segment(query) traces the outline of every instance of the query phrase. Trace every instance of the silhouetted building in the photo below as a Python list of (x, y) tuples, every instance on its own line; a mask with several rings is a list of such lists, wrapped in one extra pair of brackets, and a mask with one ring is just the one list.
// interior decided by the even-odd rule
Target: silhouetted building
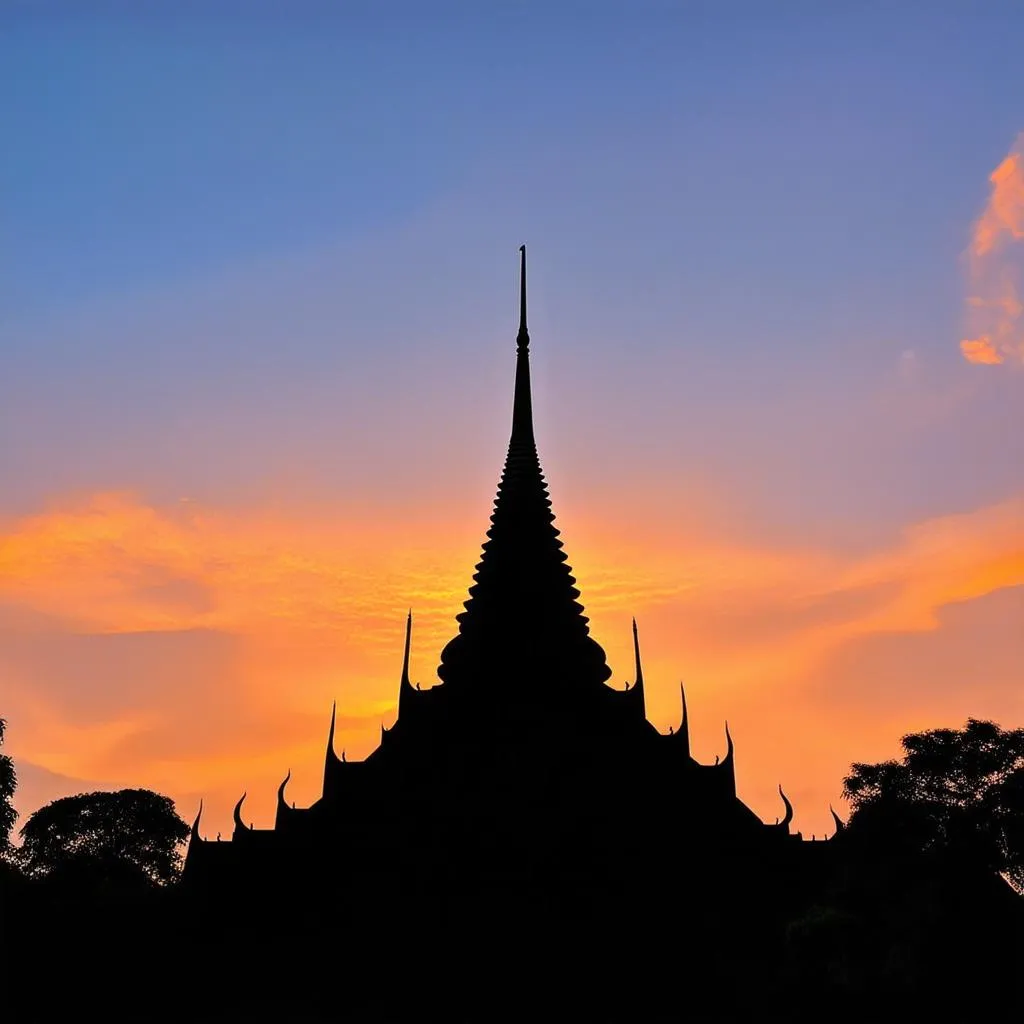
[(279, 788), (275, 828), (258, 830), (244, 823), (239, 800), (231, 842), (204, 841), (195, 818), (183, 879), (196, 889), (258, 898), (271, 891), (330, 893), (344, 905), (429, 908), (435, 916), (558, 913), (620, 921), (652, 913), (651, 900), (684, 901), (690, 909), (724, 899), (790, 900), (833, 844), (806, 843), (790, 831), (792, 807), (780, 790), (785, 816), (766, 825), (737, 797), (732, 738), (725, 727), (726, 754), (713, 764), (699, 764), (691, 755), (685, 695), (678, 728), (663, 735), (647, 720), (639, 641), (634, 623), (635, 680), (624, 691), (610, 687), (605, 652), (591, 636), (554, 518), (536, 447), (532, 422), (525, 247), (521, 251), (521, 296), (511, 436), (489, 529), (457, 633), (441, 652), (439, 685), (420, 690), (408, 678), (412, 617), (407, 622), (396, 722), (365, 761), (349, 761), (336, 755), (334, 711), (327, 740), (322, 797), (308, 808), (295, 808), (286, 800), (287, 777)]
[[(332, 711), (321, 798), (308, 808), (290, 806), (281, 782), (273, 829), (247, 827), (238, 801), (231, 841), (203, 840), (194, 821), (181, 887), (151, 887), (83, 861), (84, 873), (35, 880), (0, 871), (0, 968), (9, 967), (4, 1007), (10, 1020), (329, 1021), (704, 1021), (1012, 1020), (1020, 1017), (1016, 978), (1024, 950), (1024, 908), (986, 860), (913, 847), (914, 820), (895, 828), (859, 814), (840, 842), (806, 842), (790, 831), (793, 809), (779, 788), (785, 816), (765, 824), (736, 796), (733, 740), (725, 729), (726, 755), (705, 766), (691, 757), (685, 697), (679, 727), (662, 735), (646, 719), (645, 684), (634, 622), (635, 681), (624, 690), (610, 688), (605, 653), (591, 636), (552, 514), (532, 432), (524, 252), (511, 439), (486, 542), (456, 634), (441, 653), (440, 684), (421, 691), (409, 681), (412, 616), (407, 621), (396, 721), (365, 761), (337, 757)], [(187, 992), (168, 982), (189, 979)]]

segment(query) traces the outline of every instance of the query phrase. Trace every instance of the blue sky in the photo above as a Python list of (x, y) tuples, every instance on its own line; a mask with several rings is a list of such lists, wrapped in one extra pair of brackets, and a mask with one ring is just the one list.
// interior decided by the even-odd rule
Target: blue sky
[(920, 253), (955, 249), (981, 195), (983, 177), (1018, 129), (1021, 70), (1014, 47), (1024, 16), (1014, 5), (917, 5), (525, 3), (211, 4), (10, 4), (2, 46), (7, 150), (2, 182), (8, 236), (19, 243), (7, 255), (5, 318), (65, 305), (317, 244), (359, 240), (403, 221), (435, 200), (499, 173), (505, 180), (498, 213), (529, 203), (534, 230), (549, 226), (585, 250), (601, 240), (646, 249), (628, 262), (641, 275), (652, 261), (697, 278), (696, 292), (726, 268), (772, 295), (802, 282), (834, 299), (860, 288), (871, 298), (884, 298), (895, 272), (908, 289), (931, 269)]
[[(99, 449), (127, 427), (109, 410), (131, 408), (132, 433), (155, 444), (173, 406), (224, 407), (284, 381), (315, 388), (325, 366), (388, 366), (427, 330), (449, 329), (437, 362), (460, 355), (459, 331), (493, 333), (508, 319), (508, 250), (530, 240), (540, 302), (549, 301), (565, 365), (603, 360), (589, 406), (568, 413), (600, 432), (612, 379), (635, 379), (641, 393), (668, 381), (718, 433), (757, 429), (746, 416), (814, 419), (818, 406), (857, 402), (907, 350), (924, 359), (937, 387), (962, 370), (956, 348), (963, 297), (961, 250), (985, 195), (986, 177), (1020, 126), (1024, 72), (1013, 51), (1024, 17), (1013, 5), (892, 5), (592, 3), (396, 4), (91, 4), (8, 4), (8, 28), (0, 43), (7, 152), (0, 183), (4, 204), (2, 339), (8, 407), (31, 403), (64, 431), (62, 389), (70, 387)], [(210, 337), (199, 296), (234, 289), (239, 308), (304, 266), (321, 320), (338, 329), (291, 331), (299, 299), (292, 280), (253, 326), (234, 309), (231, 336)], [(379, 362), (354, 339), (372, 331)], [(32, 457), (60, 463), (57, 443)]]

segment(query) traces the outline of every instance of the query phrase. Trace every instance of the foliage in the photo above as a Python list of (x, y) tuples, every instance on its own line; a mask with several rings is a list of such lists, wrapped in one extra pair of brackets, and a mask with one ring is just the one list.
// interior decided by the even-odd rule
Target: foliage
[[(5, 754), (0, 754), (0, 858), (9, 851), (9, 839), (17, 814), (12, 802), (17, 783), (17, 776), (12, 758)], [(0, 717), (0, 747), (3, 743), (6, 725), (6, 721)]]
[(125, 884), (134, 880), (167, 885), (179, 877), (182, 862), (180, 846), (188, 835), (188, 827), (177, 814), (170, 798), (145, 789), (126, 789), (114, 792), (93, 792), (58, 799), (35, 812), (20, 831), (23, 841), (20, 858), (29, 875), (63, 878), (76, 884), (91, 878), (114, 884)]
[(896, 849), (930, 851), (1004, 874), (1019, 889), (1024, 883), (1024, 729), (1002, 730), (996, 723), (971, 718), (962, 729), (935, 729), (902, 737), (903, 758), (875, 764), (854, 764), (844, 783), (844, 793), (855, 809), (850, 824), (851, 839), (882, 837)]

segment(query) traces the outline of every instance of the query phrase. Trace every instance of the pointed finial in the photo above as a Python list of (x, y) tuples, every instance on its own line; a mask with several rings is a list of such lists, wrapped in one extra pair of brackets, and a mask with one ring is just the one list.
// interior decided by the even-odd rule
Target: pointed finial
[(517, 338), (517, 347), (526, 348), (529, 344), (529, 336), (527, 326), (527, 304), (526, 281), (526, 244), (520, 246), (521, 265), (520, 270), (520, 320)]
[(834, 809), (830, 803), (829, 809), (836, 826), (836, 834), (842, 832), (846, 827), (846, 823), (842, 821), (842, 820)]
[(199, 835), (199, 827), (203, 811), (203, 800), (201, 799), (198, 812), (191, 828), (191, 836), (197, 839), (201, 838)]
[(242, 821), (241, 812), (242, 806), (247, 795), (244, 791), (234, 808), (233, 817), (236, 830), (242, 832), (250, 830)]
[(412, 613), (410, 608), (407, 617), (406, 629), (401, 684), (402, 688), (407, 688), (411, 687), (409, 675), (409, 668), (411, 640)]
[(785, 807), (785, 814), (781, 826), (788, 830), (788, 826), (792, 822), (794, 814), (792, 804), (786, 796), (780, 784), (778, 790)]
[(278, 799), (279, 805), (285, 805), (285, 799), (284, 795), (286, 787), (291, 777), (291, 772), (289, 768), (286, 776), (278, 788)]
[(632, 618), (632, 629), (635, 667), (635, 681), (630, 689), (628, 682), (626, 688), (632, 692), (633, 696), (630, 702), (631, 706), (640, 719), (646, 719), (646, 708), (643, 675), (636, 619)]
[(520, 323), (517, 339), (517, 353), (515, 382), (513, 404), (512, 428), (510, 443), (534, 445), (534, 436), (532, 418), (532, 404), (529, 363), (529, 336), (526, 324), (526, 258), (525, 245), (520, 247), (521, 263), (520, 304)]
[(635, 664), (635, 677), (636, 681), (635, 685), (639, 688), (643, 688), (643, 677), (637, 627), (635, 616), (632, 620), (632, 628)]
[(416, 701), (416, 693), (419, 689), (418, 684), (415, 690), (411, 684), (409, 672), (411, 644), (412, 612), (410, 607), (407, 616), (403, 660), (398, 699), (398, 721), (407, 720), (409, 716), (415, 712), (413, 705)]
[(332, 702), (332, 709), (327, 747), (327, 753), (329, 759), (334, 755), (334, 743), (336, 723), (336, 700)]
[(681, 724), (676, 734), (679, 738), (678, 742), (681, 748), (688, 758), (690, 755), (690, 746), (688, 712), (684, 685), (680, 680), (681, 712)]
[[(275, 821), (275, 828), (280, 828), (284, 825), (285, 817), (290, 809), (285, 798), (285, 789), (291, 777), (290, 768), (286, 776), (278, 788), (277, 795), (277, 809)], [(293, 810), (295, 805), (293, 801), (290, 808)]]
[(326, 747), (324, 767), (323, 786), (323, 794), (325, 798), (334, 792), (336, 777), (336, 767), (339, 763), (335, 748), (336, 720), (336, 701), (333, 700), (329, 731)]

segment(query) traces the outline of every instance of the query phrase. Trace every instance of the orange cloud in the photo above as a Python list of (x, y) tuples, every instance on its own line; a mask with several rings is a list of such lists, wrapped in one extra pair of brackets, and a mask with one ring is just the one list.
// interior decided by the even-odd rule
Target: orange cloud
[(990, 176), (992, 191), (988, 205), (976, 224), (971, 249), (974, 255), (980, 257), (1011, 241), (1024, 239), (1024, 162), (1022, 158), (1023, 133), (1017, 140), (1008, 155)]
[(988, 335), (973, 339), (965, 339), (960, 342), (960, 348), (963, 355), (968, 362), (985, 365), (996, 365), (1004, 363), (1004, 358), (996, 349)]
[(991, 190), (985, 210), (975, 223), (967, 255), (970, 292), (967, 304), (967, 326), (971, 336), (960, 342), (961, 353), (969, 362), (985, 365), (997, 365), (1009, 361), (1024, 363), (1024, 324), (1020, 321), (1024, 307), (1020, 299), (1021, 254), (1018, 243), (1024, 240), (1024, 133), (1021, 134), (1008, 155), (990, 176)]
[[(190, 502), (160, 509), (129, 494), (98, 494), (0, 525), (0, 660), (11, 749), (15, 756), (58, 776), (154, 786), (176, 797), (187, 815), (198, 793), (206, 795), (212, 829), (227, 830), (232, 802), (246, 788), (248, 814), (259, 823), (271, 820), (275, 785), (291, 767), (290, 797), (307, 804), (317, 797), (329, 705), (339, 700), (340, 744), (358, 758), (374, 748), (381, 723), (394, 720), (404, 609), (414, 607), (413, 677), (428, 686), (465, 594), (481, 537), (478, 529), (436, 516), (419, 525), (371, 510), (263, 512), (203, 509)], [(656, 524), (638, 541), (632, 520), (572, 523), (568, 545), (593, 628), (620, 680), (632, 677), (628, 617), (639, 617), (649, 686), (649, 716), (662, 730), (678, 721), (678, 679), (687, 680), (697, 754), (710, 761), (721, 748), (726, 716), (738, 741), (741, 792), (761, 814), (774, 816), (778, 779), (803, 800), (803, 827), (823, 830), (849, 760), (888, 750), (909, 723), (942, 724), (937, 705), (895, 666), (884, 671), (896, 699), (885, 717), (855, 700), (835, 722), (829, 672), (880, 637), (942, 634), (947, 609), (1024, 585), (1024, 501), (1024, 495), (991, 507), (917, 524), (884, 549), (857, 556), (815, 549), (769, 549), (695, 525), (679, 528)], [(964, 706), (966, 713), (999, 715), (998, 707)]]

